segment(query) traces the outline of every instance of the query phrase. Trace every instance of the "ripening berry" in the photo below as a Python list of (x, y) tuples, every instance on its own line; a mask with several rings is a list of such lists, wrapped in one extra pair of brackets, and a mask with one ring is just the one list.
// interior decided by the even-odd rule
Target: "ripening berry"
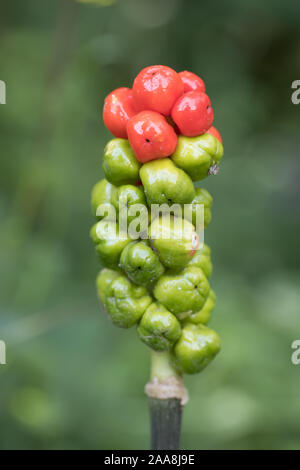
[(161, 114), (151, 111), (142, 111), (133, 117), (128, 123), (127, 127), (128, 139), (137, 159), (139, 161), (144, 163), (155, 159), (167, 157), (174, 152), (177, 144), (177, 136), (173, 128)]
[(212, 126), (213, 127), (211, 127), (205, 132), (212, 135), (218, 139), (221, 143), (223, 143), (222, 138), (219, 132), (216, 128)]
[(133, 97), (131, 89), (123, 87), (115, 90), (110, 93), (105, 99), (103, 111), (103, 116), (104, 124), (113, 135), (118, 138), (122, 138), (127, 139), (127, 135), (126, 126), (128, 122), (136, 113), (133, 102)]
[(191, 91), (181, 96), (176, 102), (172, 110), (172, 118), (178, 127), (180, 131), (184, 136), (193, 137), (198, 136), (206, 132), (211, 126), (214, 118), (214, 114), (209, 97), (204, 93)]
[(184, 87), (184, 93), (191, 91), (196, 91), (205, 93), (205, 84), (203, 80), (200, 77), (193, 73), (188, 71), (183, 71), (178, 74), (180, 77), (183, 83)]
[(184, 88), (183, 83), (178, 74), (172, 69), (166, 66), (158, 65), (146, 67), (138, 74), (134, 81), (132, 90), (133, 92), (134, 102), (138, 111), (147, 110), (155, 111), (167, 116), (170, 115), (173, 106), (175, 102), (183, 93)]

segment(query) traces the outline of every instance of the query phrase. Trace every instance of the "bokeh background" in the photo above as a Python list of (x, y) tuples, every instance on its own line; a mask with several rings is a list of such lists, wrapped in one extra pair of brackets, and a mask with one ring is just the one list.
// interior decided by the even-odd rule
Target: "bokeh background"
[(0, 77), (7, 85), (7, 104), (0, 106), (1, 163), (0, 172), (0, 295), (1, 301), (0, 338), (7, 343), (7, 366), (0, 366), (0, 449), (147, 449), (149, 445), (149, 426), (147, 402), (143, 389), (149, 375), (149, 351), (137, 338), (134, 330), (124, 331), (112, 326), (97, 301), (94, 282), (99, 267), (88, 234), (93, 220), (90, 209), (90, 189), (102, 177), (101, 158), (103, 146), (110, 137), (101, 120), (101, 109), (105, 95), (118, 86), (130, 86), (139, 69), (150, 64), (166, 64), (178, 70), (190, 69), (204, 78), (215, 110), (215, 124), (224, 137), (225, 154), (219, 175), (205, 180), (203, 184), (214, 196), (213, 219), (206, 233), (206, 241), (212, 248), (214, 270), (212, 282), (219, 300), (211, 324), (222, 336), (223, 350), (214, 363), (200, 375), (185, 378), (192, 398), (184, 411), (182, 445), (184, 449), (233, 449), (300, 449), (300, 368), (291, 363), (291, 341), (300, 338), (299, 206), (300, 178), (299, 150), (300, 107), (291, 103), (291, 82), (300, 78), (300, 2), (291, 1), (232, 0), (209, 2), (174, 0), (55, 0), (1, 1), (0, 28), (1, 55)]

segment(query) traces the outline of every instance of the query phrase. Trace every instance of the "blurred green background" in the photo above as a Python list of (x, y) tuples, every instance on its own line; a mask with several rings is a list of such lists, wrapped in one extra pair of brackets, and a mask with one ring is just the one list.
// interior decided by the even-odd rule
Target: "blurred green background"
[(100, 119), (104, 96), (118, 86), (130, 86), (134, 77), (142, 67), (152, 64), (166, 64), (178, 70), (190, 69), (204, 78), (215, 110), (215, 124), (224, 138), (225, 155), (219, 176), (205, 179), (203, 184), (214, 196), (213, 220), (206, 233), (206, 241), (212, 248), (214, 268), (212, 284), (219, 297), (211, 326), (220, 333), (223, 343), (222, 352), (213, 364), (200, 375), (185, 378), (191, 398), (184, 412), (182, 447), (188, 449), (240, 448), (249, 449), (276, 448), (300, 448), (300, 367), (291, 364), (291, 341), (300, 339), (299, 202), (300, 107), (291, 103), (291, 82), (300, 78), (300, 2), (291, 1), (232, 0), (209, 2), (174, 0), (43, 0), (29, 0), (20, 2), (1, 1), (0, 28), (1, 56), (0, 77), (7, 85), (7, 104), (0, 107), (1, 166), (0, 171), (0, 296), (1, 300), (0, 337), (7, 345), (7, 366), (0, 366), (0, 448), (69, 449), (147, 449), (149, 444), (148, 404), (143, 389), (149, 374), (149, 351), (137, 338), (134, 330), (124, 331), (113, 327), (98, 304), (94, 283), (99, 268), (89, 236), (89, 228), (93, 221), (90, 211), (90, 189), (102, 177), (101, 156), (103, 147), (110, 136)]

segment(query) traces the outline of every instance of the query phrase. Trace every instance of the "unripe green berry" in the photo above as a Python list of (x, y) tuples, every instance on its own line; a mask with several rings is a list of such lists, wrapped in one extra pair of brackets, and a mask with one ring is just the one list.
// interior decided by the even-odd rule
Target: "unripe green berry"
[[(130, 207), (136, 205), (137, 210), (140, 204), (146, 208), (146, 200), (144, 192), (142, 188), (137, 186), (127, 184), (129, 185), (123, 185), (118, 187), (113, 199), (113, 203), (116, 210), (120, 217), (120, 211), (125, 211), (125, 215), (124, 220), (126, 220), (128, 226), (140, 213), (131, 214)], [(119, 221), (120, 224), (120, 218)]]
[(149, 233), (151, 244), (155, 252), (157, 253), (160, 260), (164, 266), (170, 269), (178, 271), (184, 268), (192, 258), (193, 252), (196, 249), (199, 242), (198, 236), (192, 223), (187, 220), (168, 214), (164, 214), (154, 219), (150, 226)]
[(190, 176), (193, 181), (197, 181), (207, 177), (209, 169), (214, 163), (219, 163), (223, 155), (223, 147), (221, 143), (217, 138), (210, 134), (205, 134), (195, 137), (178, 136), (178, 143), (176, 149), (171, 158), (177, 166), (185, 171)]
[(219, 351), (221, 346), (220, 339), (217, 333), (213, 330), (201, 325), (197, 325), (189, 323), (183, 327), (180, 338), (175, 345), (173, 350), (174, 362), (176, 367), (183, 372), (189, 374), (194, 374), (199, 372), (205, 368), (213, 359)]
[(192, 314), (188, 317), (187, 321), (196, 324), (207, 324), (211, 318), (211, 314), (215, 306), (216, 301), (216, 297), (214, 291), (211, 289), (207, 298), (201, 310), (197, 312)]
[(204, 273), (200, 268), (194, 267), (188, 267), (179, 274), (168, 273), (163, 275), (156, 284), (153, 292), (156, 299), (161, 303), (169, 310), (181, 319), (183, 319), (191, 314), (199, 311), (203, 306), (208, 296), (210, 288), (209, 283)]
[(205, 244), (202, 245), (204, 246), (196, 251), (196, 252), (190, 260), (188, 264), (188, 266), (198, 267), (202, 269), (207, 278), (209, 279), (211, 275), (213, 267), (211, 261), (211, 251), (209, 247)]
[[(117, 188), (113, 185), (109, 183), (106, 179), (102, 179), (97, 183), (94, 186), (92, 190), (91, 200), (92, 210), (93, 215), (96, 216), (100, 221), (104, 217), (110, 216), (113, 211), (114, 215), (116, 213), (112, 207), (113, 202), (117, 196)], [(97, 209), (102, 205), (102, 213), (97, 213)]]
[(164, 306), (157, 302), (150, 305), (142, 317), (137, 329), (138, 335), (143, 342), (156, 351), (165, 351), (170, 350), (174, 343), (179, 339), (181, 331), (181, 327), (179, 322), (175, 316), (167, 310)]
[(104, 303), (106, 309), (111, 318), (112, 322), (117, 326), (124, 328), (129, 328), (136, 324), (142, 316), (148, 307), (153, 301), (152, 297), (147, 292), (146, 288), (134, 285), (131, 281), (129, 281), (125, 275), (121, 275), (113, 280), (107, 290)]
[(91, 229), (90, 233), (92, 239), (95, 244), (95, 249), (98, 256), (100, 260), (106, 267), (111, 268), (117, 268), (119, 264), (120, 256), (123, 250), (127, 244), (131, 241), (127, 234), (119, 231), (119, 226), (116, 222), (103, 220), (94, 225)]
[(134, 283), (147, 287), (151, 287), (164, 272), (164, 267), (160, 262), (157, 255), (153, 251), (150, 246), (148, 240), (131, 242), (124, 249), (121, 255), (120, 262), (120, 266)]
[(136, 158), (128, 140), (124, 139), (111, 139), (106, 146), (104, 150), (103, 163), (103, 169), (107, 180), (112, 184), (118, 186), (126, 184), (136, 184), (139, 180), (139, 170), (141, 165)]
[(199, 215), (197, 215), (197, 213), (202, 204), (204, 207), (204, 228), (206, 228), (209, 224), (211, 220), (211, 209), (213, 201), (213, 199), (209, 192), (206, 189), (202, 188), (197, 188), (195, 189), (196, 195), (191, 204), (192, 204), (192, 222), (196, 227), (198, 222), (199, 225)]
[(171, 205), (175, 203), (180, 204), (189, 204), (195, 196), (195, 189), (190, 177), (185, 172), (179, 168), (168, 158), (153, 160), (144, 164), (140, 171), (140, 176), (146, 195), (148, 205), (155, 204), (166, 204)]
[(102, 303), (104, 303), (105, 297), (108, 291), (109, 287), (113, 280), (120, 276), (120, 272), (106, 268), (103, 268), (99, 273), (96, 279), (96, 284), (98, 296)]

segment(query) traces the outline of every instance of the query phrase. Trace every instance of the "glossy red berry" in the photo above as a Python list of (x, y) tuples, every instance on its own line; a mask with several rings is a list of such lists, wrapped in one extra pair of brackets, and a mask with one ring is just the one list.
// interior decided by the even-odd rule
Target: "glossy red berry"
[(222, 143), (223, 143), (222, 138), (218, 130), (214, 127), (211, 127), (205, 132), (214, 136)]
[(180, 77), (183, 83), (184, 87), (184, 93), (191, 91), (205, 92), (205, 84), (203, 80), (200, 77), (193, 73), (188, 71), (183, 71), (178, 74)]
[(143, 111), (136, 115), (128, 122), (127, 127), (128, 138), (131, 146), (138, 160), (144, 163), (151, 160), (162, 158), (169, 156), (174, 152), (177, 145), (177, 136), (173, 128), (160, 113), (150, 111)]
[(113, 135), (118, 138), (122, 138), (127, 139), (127, 131), (126, 129), (127, 123), (136, 113), (133, 100), (132, 90), (128, 88), (123, 87), (115, 90), (110, 93), (105, 99), (103, 111), (103, 116), (104, 124)]
[(171, 110), (175, 102), (183, 93), (183, 84), (178, 74), (172, 69), (166, 66), (158, 65), (146, 67), (135, 78), (132, 90), (136, 108), (140, 111), (145, 110), (150, 110), (158, 112), (164, 115), (170, 115)]
[(191, 137), (198, 136), (206, 132), (211, 127), (214, 118), (214, 114), (209, 97), (204, 93), (191, 91), (183, 95), (176, 101), (171, 114), (182, 135)]

